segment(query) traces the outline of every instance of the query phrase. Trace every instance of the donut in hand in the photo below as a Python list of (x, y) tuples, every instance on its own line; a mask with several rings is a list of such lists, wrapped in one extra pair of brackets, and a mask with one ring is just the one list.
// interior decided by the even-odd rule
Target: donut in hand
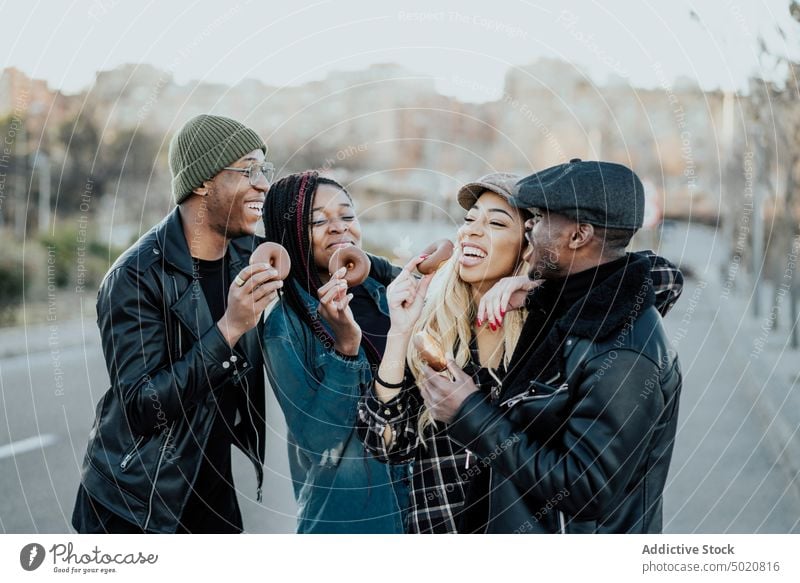
[(328, 269), (331, 276), (341, 268), (346, 266), (347, 270), (344, 276), (349, 289), (363, 283), (369, 275), (371, 263), (366, 253), (356, 246), (349, 246), (337, 249), (329, 260)]
[(449, 239), (441, 239), (431, 244), (423, 250), (422, 255), (429, 255), (426, 259), (417, 265), (417, 270), (423, 275), (427, 275), (433, 273), (445, 262), (453, 255), (454, 249), (454, 245)]
[(433, 337), (428, 333), (424, 331), (420, 331), (413, 336), (412, 341), (421, 358), (435, 371), (441, 372), (447, 369), (447, 363), (444, 352), (439, 343), (435, 341)]
[(272, 242), (266, 242), (259, 245), (251, 254), (249, 262), (251, 265), (257, 263), (264, 263), (269, 265), (277, 271), (279, 279), (284, 280), (290, 273), (291, 262), (287, 250), (279, 244)]

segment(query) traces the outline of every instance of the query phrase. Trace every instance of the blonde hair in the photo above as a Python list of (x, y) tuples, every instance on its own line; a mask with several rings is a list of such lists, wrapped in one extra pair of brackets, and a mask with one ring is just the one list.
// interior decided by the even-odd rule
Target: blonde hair
[[(470, 342), (472, 335), (472, 326), (477, 314), (477, 307), (474, 302), (470, 286), (458, 276), (458, 260), (461, 252), (457, 251), (435, 274), (421, 315), (414, 328), (413, 333), (425, 331), (440, 345), (445, 352), (454, 351), (453, 357), (458, 366), (464, 368), (471, 359)], [(503, 365), (508, 367), (528, 312), (522, 308), (507, 313), (503, 321)], [(408, 347), (407, 361), (417, 384), (424, 378), (422, 360), (412, 342)], [(424, 432), (428, 426), (437, 426), (428, 408), (423, 404), (418, 417), (418, 433), (425, 448)], [(521, 261), (512, 275), (516, 276), (527, 273), (528, 266), (526, 262)]]

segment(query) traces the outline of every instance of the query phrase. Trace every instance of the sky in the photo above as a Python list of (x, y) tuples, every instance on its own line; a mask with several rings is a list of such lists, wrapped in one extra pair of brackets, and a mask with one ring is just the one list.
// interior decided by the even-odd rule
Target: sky
[[(599, 83), (614, 74), (637, 86), (651, 88), (683, 76), (697, 81), (703, 89), (742, 89), (750, 76), (776, 77), (774, 62), (759, 51), (758, 38), (764, 38), (772, 53), (800, 58), (800, 27), (789, 17), (788, 0), (668, 0), (552, 1), (538, 0), (365, 2), (360, 0), (199, 2), (98, 0), (46, 1), (0, 0), (3, 29), (0, 41), (1, 66), (15, 66), (34, 78), (46, 79), (52, 88), (75, 94), (93, 83), (95, 72), (128, 63), (147, 63), (171, 72), (178, 83), (196, 80), (234, 84), (251, 77), (275, 86), (294, 85), (326, 77), (332, 71), (364, 69), (372, 63), (399, 63), (414, 73), (433, 77), (440, 92), (468, 101), (489, 101), (500, 97), (507, 69), (526, 65), (542, 57), (559, 58), (582, 69)], [(782, 28), (789, 44), (776, 30)]]

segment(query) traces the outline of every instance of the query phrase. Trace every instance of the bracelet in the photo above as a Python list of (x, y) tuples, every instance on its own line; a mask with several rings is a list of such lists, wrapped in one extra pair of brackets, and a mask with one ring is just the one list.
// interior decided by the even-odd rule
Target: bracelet
[(396, 389), (404, 387), (404, 381), (397, 383), (389, 383), (383, 380), (379, 375), (376, 369), (374, 376), (374, 380), (379, 383), (384, 387), (390, 389)]

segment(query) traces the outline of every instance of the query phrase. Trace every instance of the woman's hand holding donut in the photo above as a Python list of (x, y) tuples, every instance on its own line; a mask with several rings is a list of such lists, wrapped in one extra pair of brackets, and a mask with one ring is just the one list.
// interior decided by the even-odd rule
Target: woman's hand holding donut
[(332, 275), (329, 281), (318, 290), (318, 295), (320, 302), (318, 309), (320, 316), (328, 323), (332, 330), (335, 338), (334, 348), (340, 353), (351, 356), (357, 355), (360, 347), (362, 332), (354, 317), (349, 305), (354, 294), (347, 294), (348, 284), (343, 278), (347, 271), (346, 267), (343, 267)]
[(476, 326), (480, 327), (486, 322), (494, 330), (501, 326), (506, 313), (523, 307), (528, 293), (533, 289), (541, 284), (541, 280), (532, 281), (525, 275), (504, 278), (495, 283), (492, 287), (480, 300), (476, 318)]
[(398, 276), (387, 288), (387, 299), (390, 311), (391, 332), (398, 334), (409, 334), (421, 314), (427, 290), (433, 275), (427, 275), (418, 280), (413, 274), (418, 264), (425, 260), (426, 256), (422, 255), (411, 259)]

